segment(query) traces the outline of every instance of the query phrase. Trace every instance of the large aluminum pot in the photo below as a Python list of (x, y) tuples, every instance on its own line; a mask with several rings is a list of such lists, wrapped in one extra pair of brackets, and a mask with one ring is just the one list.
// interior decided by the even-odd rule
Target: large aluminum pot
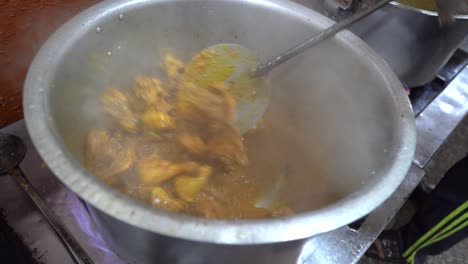
[(369, 213), (393, 193), (407, 173), (415, 148), (415, 131), (413, 115), (409, 102), (398, 79), (386, 64), (365, 44), (350, 32), (344, 32), (275, 70), (271, 77), (273, 86), (271, 102), (285, 107), (296, 128), (291, 136), (300, 137), (305, 147), (317, 158), (309, 161), (318, 164), (328, 177), (328, 188), (342, 197), (338, 202), (315, 207), (314, 193), (307, 192), (317, 183), (313, 171), (298, 187), (298, 193), (304, 194), (305, 212), (286, 218), (250, 221), (224, 221), (203, 219), (162, 211), (134, 200), (112, 189), (97, 179), (82, 165), (86, 133), (89, 128), (101, 120), (102, 114), (98, 106), (99, 93), (105, 88), (112, 85), (122, 86), (129, 83), (137, 73), (149, 72), (156, 67), (161, 55), (169, 50), (187, 60), (200, 49), (221, 42), (239, 43), (253, 50), (261, 61), (283, 51), (333, 22), (315, 12), (285, 0), (120, 0), (103, 2), (74, 18), (55, 33), (41, 49), (30, 68), (25, 85), (24, 104), (27, 127), (35, 146), (48, 165), (60, 180), (89, 204), (98, 224), (102, 226), (103, 234), (115, 251), (130, 263), (293, 263), (300, 258), (302, 247), (308, 237), (343, 226)]
[(390, 4), (354, 25), (349, 29), (362, 39), (370, 46), (381, 56), (382, 56), (400, 78), (411, 87), (421, 86), (433, 80), (444, 65), (453, 54), (468, 32), (468, 15), (460, 15), (452, 25), (442, 28), (438, 25), (438, 14), (435, 12), (428, 11), (407, 6), (396, 2), (391, 2)]

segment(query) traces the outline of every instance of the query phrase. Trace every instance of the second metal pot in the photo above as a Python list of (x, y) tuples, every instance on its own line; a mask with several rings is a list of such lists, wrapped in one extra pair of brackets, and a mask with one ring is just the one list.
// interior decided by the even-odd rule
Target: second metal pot
[(380, 55), (384, 58), (394, 71), (405, 83), (411, 87), (415, 87), (423, 85), (433, 80), (439, 71), (453, 54), (468, 32), (468, 15), (458, 16), (454, 24), (444, 28), (439, 27), (438, 17), (437, 13), (406, 6), (397, 2), (393, 2), (380, 10), (352, 26), (350, 30), (362, 39)]

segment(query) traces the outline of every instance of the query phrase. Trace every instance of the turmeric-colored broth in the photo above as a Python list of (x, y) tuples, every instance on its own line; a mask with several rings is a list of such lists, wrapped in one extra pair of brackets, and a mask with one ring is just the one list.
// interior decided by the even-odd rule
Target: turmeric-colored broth
[[(136, 76), (133, 87), (121, 88), (108, 88), (101, 94), (100, 105), (110, 121), (95, 127), (89, 132), (85, 156), (87, 167), (98, 177), (115, 188), (136, 199), (143, 201), (161, 209), (203, 217), (223, 219), (254, 219), (289, 215), (295, 212), (322, 206), (337, 199), (329, 192), (327, 178), (312, 161), (314, 156), (307, 151), (284, 109), (272, 103), (259, 126), (242, 136), (232, 124), (235, 120), (235, 98), (229, 94), (223, 83), (214, 83), (203, 89), (185, 81), (183, 76), (185, 64), (171, 55), (167, 55), (162, 65), (167, 75), (160, 79), (148, 76)], [(273, 188), (282, 177), (280, 189), (270, 204), (261, 208), (258, 204)]]

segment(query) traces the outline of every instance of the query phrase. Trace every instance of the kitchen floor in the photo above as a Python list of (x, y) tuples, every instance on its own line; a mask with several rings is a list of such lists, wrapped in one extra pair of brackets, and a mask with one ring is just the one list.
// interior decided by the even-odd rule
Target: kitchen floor
[[(423, 186), (430, 188), (436, 185), (451, 166), (459, 160), (463, 158), (468, 152), (468, 115), (449, 138), (446, 143), (427, 166), (427, 174), (423, 181)], [(428, 257), (426, 260), (426, 264), (468, 264), (468, 238), (440, 255)], [(389, 225), (392, 226), (399, 226), (409, 220), (415, 209), (414, 205), (408, 202), (397, 215), (394, 222)], [(358, 264), (383, 264), (387, 263), (364, 257)]]

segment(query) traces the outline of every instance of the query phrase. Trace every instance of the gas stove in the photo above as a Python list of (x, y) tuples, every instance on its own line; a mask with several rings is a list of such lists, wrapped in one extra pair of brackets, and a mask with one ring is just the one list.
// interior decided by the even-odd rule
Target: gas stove
[[(468, 112), (468, 53), (460, 48), (434, 81), (422, 87), (410, 88), (410, 98), (416, 117), (418, 140), (416, 153), (409, 173), (397, 191), (382, 205), (358, 223), (310, 238), (304, 247), (299, 263), (357, 263), (371, 244), (392, 219), (409, 196), (425, 176), (425, 167), (447, 138)], [(17, 135), (25, 142), (27, 153), (20, 166), (25, 175), (48, 206), (63, 223), (69, 235), (77, 241), (94, 263), (125, 263), (119, 257), (118, 252), (113, 252), (103, 239), (86, 206), (79, 198), (59, 182), (38, 155), (28, 136), (24, 121), (20, 121), (5, 128), (0, 131)], [(31, 200), (12, 177), (0, 177), (0, 207), (4, 210), (8, 223), (20, 236), (38, 261), (45, 264), (61, 264), (76, 263), (66, 247)]]

